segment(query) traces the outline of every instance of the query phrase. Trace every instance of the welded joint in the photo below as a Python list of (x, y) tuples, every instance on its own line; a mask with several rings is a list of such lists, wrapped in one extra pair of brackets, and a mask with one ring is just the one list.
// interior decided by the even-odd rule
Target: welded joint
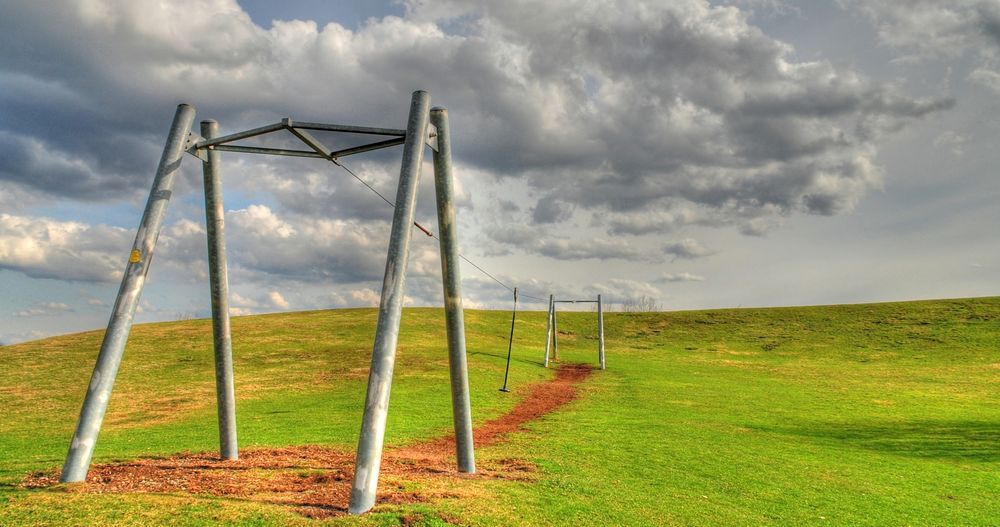
[(185, 140), (184, 147), (183, 146), (184, 151), (196, 157), (205, 162), (208, 162), (206, 147), (199, 147), (199, 144), (207, 140), (205, 138), (194, 132), (189, 132)]
[(425, 142), (434, 152), (438, 152), (438, 143), (437, 138), (438, 134), (436, 126), (430, 123), (427, 124), (428, 133), (427, 138)]

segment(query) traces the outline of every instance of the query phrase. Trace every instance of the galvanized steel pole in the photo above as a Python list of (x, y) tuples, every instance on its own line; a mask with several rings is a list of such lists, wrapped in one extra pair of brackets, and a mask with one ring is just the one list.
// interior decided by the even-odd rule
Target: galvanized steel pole
[(139, 228), (137, 232), (107, 329), (100, 350), (60, 479), (61, 482), (80, 482), (85, 480), (122, 357), (165, 213), (171, 195), (174, 178), (179, 171), (184, 145), (195, 115), (195, 108), (182, 103), (177, 109), (168, 136)]
[(554, 302), (554, 295), (550, 295), (547, 316), (547, 326), (545, 350), (544, 361), (544, 367), (548, 368), (549, 364), (550, 347), (553, 333), (552, 331)]
[(412, 96), (387, 257), (366, 398), (349, 506), (349, 514), (360, 514), (371, 509), (375, 502), (397, 341), (401, 317), (404, 281), (408, 259), (419, 177), (427, 131), (430, 95), (423, 91), (416, 91)]
[[(238, 452), (231, 333), (228, 296), (228, 279), (224, 224), (224, 207), (220, 171), (220, 156), (216, 148), (208, 147), (206, 151), (206, 159), (203, 164), (205, 203), (214, 345), (218, 421), (219, 425), (220, 455), (223, 459), (233, 460), (238, 459)], [(218, 136), (218, 123), (213, 120), (201, 121), (201, 134), (207, 141)]]
[(601, 295), (598, 295), (597, 300), (598, 320), (599, 342), (599, 354), (600, 370), (605, 370), (605, 344), (604, 333), (603, 310)]
[(448, 112), (445, 108), (436, 107), (431, 110), (429, 120), (437, 129), (437, 149), (433, 154), (436, 197), (445, 309), (448, 343), (451, 390), (458, 470), (467, 473), (475, 473), (475, 463), (464, 324), (464, 314), (462, 298), (456, 220)]

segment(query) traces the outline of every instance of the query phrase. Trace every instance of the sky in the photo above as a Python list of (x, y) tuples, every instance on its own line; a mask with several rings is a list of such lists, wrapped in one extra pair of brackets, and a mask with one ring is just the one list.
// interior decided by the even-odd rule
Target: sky
[[(105, 327), (176, 104), (187, 102), (227, 133), (290, 119), (403, 128), (412, 91), (425, 90), (451, 114), (461, 252), (505, 283), (537, 297), (590, 298), (600, 294), (611, 305), (646, 296), (665, 310), (847, 303), (996, 295), (1000, 269), (998, 186), (1000, 111), (1000, 3), (996, 0), (784, 2), (780, 0), (672, 1), (559, 0), (546, 2), (246, 0), (75, 0), (0, 1), (0, 252), (0, 344)], [(222, 154), (232, 314), (377, 305), (392, 210), (344, 171), (323, 160)], [(207, 317), (210, 313), (200, 161), (185, 156), (136, 321), (140, 322)], [(441, 305), (438, 241), (416, 232), (406, 282), (407, 305)], [(348, 157), (343, 162), (391, 199), (399, 172), (399, 149)], [(509, 309), (510, 292), (471, 266), (462, 264), (465, 307)], [(434, 227), (433, 177), (428, 155), (418, 194), (418, 222)], [(349, 145), (358, 139), (328, 136), (331, 145)], [(279, 136), (268, 145), (291, 146)], [(526, 309), (545, 309), (527, 298)]]

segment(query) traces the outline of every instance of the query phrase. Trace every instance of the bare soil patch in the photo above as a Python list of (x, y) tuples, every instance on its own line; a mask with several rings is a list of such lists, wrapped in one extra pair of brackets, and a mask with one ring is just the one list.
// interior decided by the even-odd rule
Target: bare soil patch
[[(85, 485), (68, 485), (63, 488), (71, 492), (104, 493), (179, 493), (202, 494), (292, 506), (303, 515), (315, 518), (346, 514), (354, 463), (354, 453), (322, 446), (306, 445), (280, 448), (242, 449), (238, 461), (221, 461), (215, 452), (182, 453), (166, 458), (144, 458), (120, 463), (96, 464), (91, 467)], [(383, 452), (377, 503), (398, 504), (424, 502), (443, 497), (460, 497), (463, 491), (457, 483), (464, 479), (498, 479), (529, 480), (536, 467), (526, 460), (506, 459), (478, 464), (476, 474), (459, 474), (455, 467), (455, 441), (453, 435)], [(554, 380), (534, 385), (524, 400), (504, 415), (483, 424), (474, 430), (475, 446), (480, 447), (504, 441), (507, 435), (520, 429), (527, 423), (553, 411), (575, 399), (577, 395), (576, 385), (592, 372), (590, 365), (568, 364), (560, 366)], [(28, 489), (58, 486), (59, 469), (28, 474), (22, 485)]]

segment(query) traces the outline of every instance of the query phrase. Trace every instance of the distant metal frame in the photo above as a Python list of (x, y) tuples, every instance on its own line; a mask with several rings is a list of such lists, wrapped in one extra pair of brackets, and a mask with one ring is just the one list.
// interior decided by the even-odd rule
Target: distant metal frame
[(599, 363), (601, 371), (605, 369), (605, 346), (602, 297), (598, 294), (596, 300), (559, 300), (555, 299), (554, 295), (550, 295), (549, 302), (547, 330), (547, 338), (545, 347), (544, 366), (549, 368), (550, 358), (550, 351), (552, 351), (552, 360), (558, 360), (558, 349), (556, 304), (563, 303), (593, 303), (597, 304), (597, 316), (599, 348)]
[[(173, 120), (94, 369), (60, 479), (61, 483), (85, 481), (163, 220), (184, 152), (190, 153), (203, 161), (221, 459), (238, 459), (223, 208), (219, 152), (229, 152), (319, 158), (336, 162), (339, 158), (403, 144), (402, 160), (383, 283), (349, 510), (353, 514), (364, 513), (374, 506), (382, 452), (390, 391), (401, 317), (405, 277), (416, 205), (418, 183), (425, 144), (432, 148), (442, 269), (458, 471), (475, 473), (474, 451), (456, 227), (450, 136), (447, 109), (430, 107), (430, 94), (419, 90), (412, 95), (406, 130), (283, 120), (273, 124), (219, 137), (217, 121), (203, 120), (199, 135), (190, 131), (196, 114), (193, 105), (179, 104)], [(385, 140), (334, 151), (312, 135), (310, 130), (391, 137)], [(286, 130), (310, 148), (305, 150), (232, 145), (237, 141)]]

